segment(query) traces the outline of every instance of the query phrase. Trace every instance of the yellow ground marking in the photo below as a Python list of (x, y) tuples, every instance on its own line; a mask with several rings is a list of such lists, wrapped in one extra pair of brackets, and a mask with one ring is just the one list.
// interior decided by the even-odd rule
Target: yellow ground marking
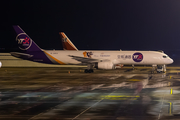
[(169, 102), (169, 115), (173, 114), (172, 113), (172, 104), (173, 103)]
[(173, 94), (173, 90), (172, 88), (170, 94)]
[(129, 79), (129, 81), (141, 81), (138, 79)]

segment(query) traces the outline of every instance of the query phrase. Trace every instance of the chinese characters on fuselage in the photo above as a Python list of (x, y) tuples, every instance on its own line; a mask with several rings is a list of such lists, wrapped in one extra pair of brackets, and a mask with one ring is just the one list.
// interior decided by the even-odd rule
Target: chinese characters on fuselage
[(120, 59), (131, 59), (131, 55), (117, 55), (117, 58)]

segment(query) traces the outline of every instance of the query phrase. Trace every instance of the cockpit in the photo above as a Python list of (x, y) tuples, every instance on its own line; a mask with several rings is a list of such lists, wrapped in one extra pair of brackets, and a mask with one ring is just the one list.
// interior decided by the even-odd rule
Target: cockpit
[(163, 56), (163, 58), (167, 58), (169, 56)]

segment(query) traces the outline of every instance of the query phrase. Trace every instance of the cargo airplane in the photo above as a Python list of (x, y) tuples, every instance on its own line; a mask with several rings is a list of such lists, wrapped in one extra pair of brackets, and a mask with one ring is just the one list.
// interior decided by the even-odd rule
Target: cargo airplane
[[(59, 32), (61, 39), (61, 40), (63, 47), (64, 50), (73, 50), (78, 51), (78, 49), (76, 47), (66, 35), (64, 32)], [(158, 65), (157, 67), (157, 65), (153, 65), (152, 67), (152, 71), (153, 73), (156, 69), (158, 73), (159, 72), (165, 72), (166, 71), (165, 67), (167, 66)], [(115, 68), (116, 67), (117, 68), (121, 68), (125, 65), (121, 64), (116, 64)], [(134, 64), (132, 64), (133, 70), (134, 68)], [(160, 50), (159, 52), (164, 52)]]
[(87, 65), (89, 69), (85, 69), (84, 73), (89, 73), (93, 72), (93, 68), (102, 69), (116, 69), (116, 65), (118, 64), (129, 65), (151, 65), (153, 66), (158, 65), (162, 65), (165, 71), (165, 65), (173, 63), (173, 60), (165, 54), (161, 52), (155, 51), (110, 51), (80, 50), (73, 51), (67, 50), (68, 51), (62, 50), (46, 50), (42, 49), (24, 32), (18, 25), (14, 26), (13, 27), (17, 35), (16, 38), (20, 51), (21, 52), (11, 52), (11, 55), (19, 58), (36, 62), (52, 64), (67, 65)]

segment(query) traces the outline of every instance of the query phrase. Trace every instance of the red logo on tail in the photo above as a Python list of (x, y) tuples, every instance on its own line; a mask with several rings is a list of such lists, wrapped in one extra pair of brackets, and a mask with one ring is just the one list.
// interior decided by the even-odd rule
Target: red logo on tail
[(24, 40), (23, 44), (29, 44), (29, 38), (26, 37)]

